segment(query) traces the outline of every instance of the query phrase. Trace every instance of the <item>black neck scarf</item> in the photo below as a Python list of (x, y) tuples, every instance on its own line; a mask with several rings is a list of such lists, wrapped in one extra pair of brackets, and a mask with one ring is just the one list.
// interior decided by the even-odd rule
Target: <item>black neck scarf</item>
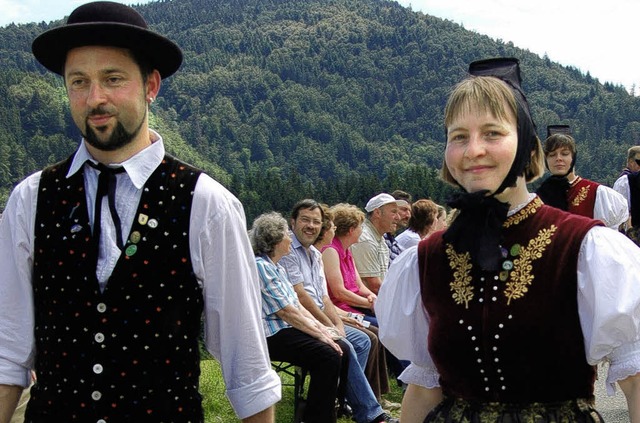
[(124, 167), (112, 168), (100, 163), (96, 164), (90, 161), (87, 161), (88, 164), (99, 171), (98, 185), (96, 194), (94, 210), (93, 231), (92, 235), (96, 239), (96, 243), (99, 247), (99, 241), (101, 233), (101, 218), (102, 200), (105, 195), (108, 196), (109, 209), (115, 226), (117, 241), (117, 246), (122, 250), (124, 247), (120, 218), (117, 212), (115, 196), (117, 183), (116, 174), (125, 172)]
[(443, 239), (454, 246), (457, 251), (469, 251), (472, 262), (478, 264), (483, 270), (492, 271), (500, 269), (503, 259), (501, 251), (502, 235), (502, 226), (508, 216), (509, 204), (498, 201), (494, 196), (487, 196), (488, 191), (484, 190), (472, 193), (458, 193), (446, 204), (451, 207), (460, 210), (458, 215), (443, 235)]
[(536, 191), (538, 195), (544, 203), (550, 206), (566, 211), (568, 210), (568, 192), (571, 186), (571, 185), (565, 175), (552, 175), (545, 180)]

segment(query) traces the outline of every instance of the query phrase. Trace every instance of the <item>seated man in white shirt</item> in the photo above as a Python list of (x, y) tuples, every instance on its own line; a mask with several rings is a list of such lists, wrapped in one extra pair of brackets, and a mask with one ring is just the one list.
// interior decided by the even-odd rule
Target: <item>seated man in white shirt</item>
[(353, 410), (353, 419), (359, 423), (398, 422), (393, 418), (385, 414), (377, 400), (364, 373), (371, 344), (367, 335), (354, 327), (344, 325), (328, 295), (321, 254), (313, 245), (319, 234), (324, 220), (324, 213), (321, 206), (315, 200), (305, 199), (295, 204), (291, 215), (292, 241), (291, 252), (283, 257), (280, 262), (285, 269), (302, 305), (318, 320), (346, 338), (348, 344), (350, 357), (346, 388), (346, 400)]

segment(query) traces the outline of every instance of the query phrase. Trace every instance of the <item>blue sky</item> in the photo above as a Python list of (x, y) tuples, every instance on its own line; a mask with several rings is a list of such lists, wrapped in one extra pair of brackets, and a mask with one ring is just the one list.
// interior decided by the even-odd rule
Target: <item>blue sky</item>
[[(609, 82), (631, 88), (632, 84), (636, 85), (636, 94), (640, 94), (640, 54), (636, 52), (638, 20), (640, 13), (640, 0), (609, 0), (605, 2), (590, 2), (582, 0), (538, 0), (534, 2), (513, 0), (399, 0), (400, 4), (421, 12), (462, 24), (465, 28), (504, 41), (512, 41), (515, 45), (542, 56), (546, 54), (551, 60), (578, 68), (584, 73), (588, 72), (602, 82)], [(62, 18), (87, 0), (0, 0), (0, 26), (11, 23), (48, 22)], [(150, 0), (137, 0), (133, 2), (120, 1), (129, 4), (144, 4)]]

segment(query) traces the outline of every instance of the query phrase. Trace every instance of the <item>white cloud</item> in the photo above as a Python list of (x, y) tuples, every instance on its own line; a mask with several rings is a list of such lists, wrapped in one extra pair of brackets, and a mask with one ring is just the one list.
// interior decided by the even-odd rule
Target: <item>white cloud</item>
[(29, 10), (28, 6), (23, 2), (19, 2), (14, 0), (0, 0), (0, 8), (3, 12), (2, 14), (2, 18), (0, 18), (0, 24), (3, 25), (13, 22), (19, 22), (22, 16), (26, 16), (28, 14)]
[(400, 0), (399, 3), (418, 11), (462, 24), (465, 28), (504, 41), (511, 41), (518, 47), (527, 49), (541, 56), (547, 54), (551, 60), (580, 69), (584, 73), (588, 72), (602, 82), (610, 82), (630, 88), (633, 83), (640, 87), (640, 55), (634, 53), (638, 17), (640, 13), (640, 2), (633, 0), (607, 0), (606, 7), (575, 0), (539, 0), (535, 2), (517, 2), (508, 0)]
[[(70, 14), (79, 5), (89, 2), (91, 0), (0, 0), (0, 9), (3, 13), (0, 16), (0, 25), (7, 25), (11, 23), (48, 22), (59, 20)], [(121, 3), (130, 4), (143, 4), (149, 2), (150, 0), (123, 1), (115, 0)]]

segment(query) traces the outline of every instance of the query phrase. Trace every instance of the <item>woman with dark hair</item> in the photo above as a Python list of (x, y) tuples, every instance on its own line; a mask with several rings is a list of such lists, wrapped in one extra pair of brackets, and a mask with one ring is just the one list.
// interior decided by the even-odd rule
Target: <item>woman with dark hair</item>
[(495, 59), (472, 63), (469, 77), (453, 88), (444, 112), (447, 141), (441, 177), (462, 190), (449, 204), (460, 211), (447, 231), (434, 234), (398, 258), (391, 267), (376, 304), (381, 340), (395, 355), (413, 362), (400, 378), (409, 384), (403, 399), (402, 423), (445, 422), (599, 422), (603, 420), (594, 408), (594, 384), (598, 362), (609, 361), (607, 383), (612, 391), (618, 383), (627, 397), (631, 422), (640, 420), (640, 250), (623, 235), (602, 226), (601, 222), (545, 205), (537, 195), (528, 192), (527, 183), (539, 177), (545, 168), (542, 148), (521, 87), (518, 63), (516, 59)]
[(303, 416), (304, 422), (329, 423), (336, 422), (336, 399), (338, 395), (338, 382), (341, 377), (346, 381), (346, 371), (348, 364), (348, 354), (342, 354), (349, 349), (345, 343), (333, 334), (299, 303), (298, 298), (282, 267), (278, 263), (281, 258), (290, 252), (291, 242), (287, 222), (279, 213), (271, 212), (259, 216), (253, 223), (249, 235), (256, 259), (262, 294), (262, 312), (269, 353), (272, 360), (288, 362), (307, 369), (310, 375), (310, 381), (306, 405)]
[(396, 240), (401, 247), (403, 251), (410, 247), (418, 244), (420, 240), (424, 239), (433, 232), (435, 232), (438, 221), (438, 205), (432, 201), (427, 199), (419, 199), (411, 205), (411, 216), (406, 230), (396, 237)]
[(548, 137), (544, 143), (543, 149), (545, 156), (545, 163), (551, 174), (541, 185), (536, 192), (545, 204), (573, 213), (602, 221), (608, 227), (617, 230), (619, 226), (627, 222), (628, 216), (628, 205), (625, 197), (613, 189), (593, 181), (581, 177), (576, 174), (575, 167), (577, 152), (577, 148), (575, 140), (568, 125), (549, 125), (547, 129)]

